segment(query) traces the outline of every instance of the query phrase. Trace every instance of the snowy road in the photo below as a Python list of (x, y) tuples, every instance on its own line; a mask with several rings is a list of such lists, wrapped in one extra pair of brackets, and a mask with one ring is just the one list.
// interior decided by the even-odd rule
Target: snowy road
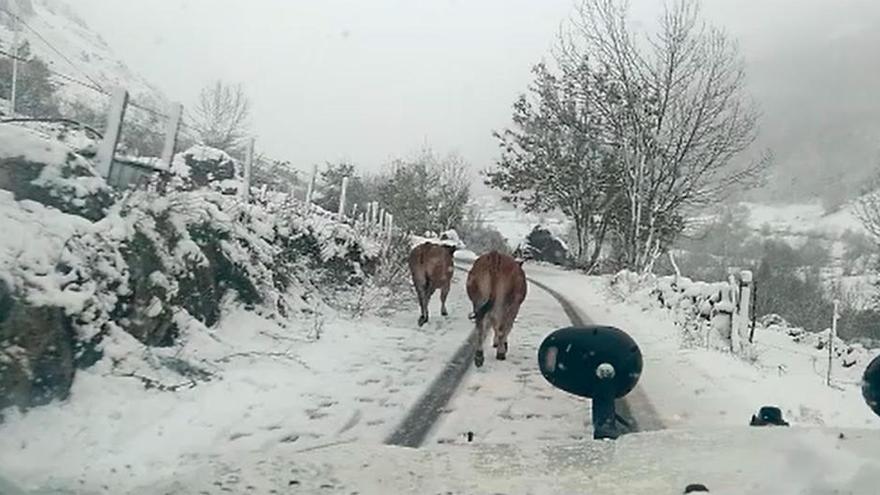
[[(816, 370), (824, 361), (826, 352), (796, 343), (782, 332), (760, 331), (756, 334), (756, 354), (752, 362), (727, 352), (683, 347), (680, 341), (680, 332), (673, 315), (656, 308), (656, 302), (630, 295), (625, 301), (609, 292), (608, 279), (589, 277), (544, 266), (531, 266), (530, 273), (553, 289), (569, 297), (598, 323), (613, 325), (625, 330), (640, 344), (644, 359), (644, 370), (639, 385), (664, 426), (671, 429), (712, 428), (745, 425), (758, 408), (765, 405), (777, 405), (793, 425), (859, 428), (878, 428), (880, 423), (865, 404), (858, 384), (860, 368), (836, 369), (838, 382), (832, 388), (825, 384), (824, 369)], [(635, 404), (637, 388), (628, 398), (637, 412), (643, 409)], [(853, 372), (848, 378), (844, 372)]]
[(506, 443), (538, 441), (567, 441), (591, 437), (589, 402), (555, 389), (542, 376), (537, 365), (537, 349), (544, 337), (555, 329), (570, 325), (569, 320), (558, 302), (550, 294), (532, 285), (510, 335), (510, 350), (506, 361), (495, 361), (493, 352), (488, 352), (487, 362), (480, 370), (471, 366), (454, 396), (427, 439), (426, 445), (442, 443), (468, 443), (467, 432), (473, 432), (473, 443)]
[[(540, 281), (541, 270), (536, 271), (527, 265), (526, 270), (529, 281), (529, 292), (510, 337), (511, 350), (507, 362), (499, 362), (492, 359), (481, 369), (470, 368), (461, 384), (428, 438), (427, 444), (438, 443), (465, 443), (469, 441), (469, 432), (473, 434), (471, 441), (493, 443), (561, 441), (588, 438), (592, 435), (590, 402), (555, 389), (542, 377), (537, 364), (537, 349), (547, 334), (556, 329), (574, 324), (581, 325), (591, 322), (583, 312), (564, 295), (553, 290)], [(637, 388), (628, 398), (618, 402), (618, 411), (639, 430), (654, 430), (663, 428), (653, 409), (641, 389)]]

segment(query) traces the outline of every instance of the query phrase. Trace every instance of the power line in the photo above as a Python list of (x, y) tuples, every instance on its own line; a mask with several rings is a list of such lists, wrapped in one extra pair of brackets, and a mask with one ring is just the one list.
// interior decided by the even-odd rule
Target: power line
[(0, 6), (0, 10), (2, 10), (16, 19), (30, 31), (46, 44), (51, 50), (70, 64), (75, 69), (99, 89), (104, 92), (104, 90), (100, 83), (99, 83), (91, 77), (81, 68), (65, 55), (44, 37), (27, 23), (19, 16), (7, 8)]
[[(67, 81), (92, 90), (106, 96), (111, 96), (111, 94), (103, 89), (63, 73), (59, 72), (47, 67), (46, 70), (53, 75)], [(142, 110), (160, 118), (166, 119), (170, 117), (161, 111), (151, 107), (130, 100), (129, 105), (137, 109)], [(28, 59), (14, 55), (3, 50), (0, 50), (0, 55), (26, 63), (33, 63), (34, 59)]]
[[(88, 83), (52, 69), (47, 66), (46, 70), (53, 75), (102, 94), (106, 96), (111, 95), (104, 90), (90, 83)], [(0, 50), (0, 55), (2, 55), (15, 60), (26, 63), (32, 63), (36, 60), (28, 59)]]
[[(110, 94), (98, 87), (90, 83), (88, 83), (52, 69), (47, 66), (46, 70), (53, 75), (100, 93), (108, 97)], [(0, 49), (0, 55), (26, 63), (32, 63), (36, 60), (23, 58), (19, 56), (14, 55)]]
[[(46, 70), (52, 75), (94, 91), (100, 94), (108, 97), (112, 95), (86, 75), (91, 82), (89, 83), (55, 70), (46, 65)], [(141, 104), (129, 99), (129, 105), (134, 108), (147, 112), (158, 118), (167, 119), (170, 118), (166, 113), (146, 105)], [(21, 57), (0, 49), (0, 55), (25, 63), (32, 63), (36, 60)], [(198, 132), (196, 128), (181, 120), (180, 126), (194, 132)], [(0, 7), (0, 10), (8, 12), (9, 11)]]

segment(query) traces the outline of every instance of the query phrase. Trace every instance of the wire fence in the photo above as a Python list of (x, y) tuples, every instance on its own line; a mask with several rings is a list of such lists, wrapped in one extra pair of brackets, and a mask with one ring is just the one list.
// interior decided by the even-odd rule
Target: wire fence
[[(11, 95), (0, 95), (4, 99), (9, 96), (5, 115), (0, 122), (10, 124), (39, 123), (54, 123), (79, 127), (92, 135), (99, 143), (95, 159), (98, 170), (112, 187), (126, 189), (147, 182), (154, 175), (168, 170), (180, 141), (198, 143), (199, 127), (179, 104), (142, 100), (150, 96), (140, 95), (133, 98), (127, 91), (102, 81), (83, 65), (76, 62), (8, 6), (0, 5), (0, 11), (8, 15), (16, 25), (13, 30), (16, 40), (11, 43), (12, 50), (0, 50), (0, 55), (18, 64), (43, 64), (43, 68), (54, 78), (92, 93), (94, 108), (89, 108), (86, 115), (27, 115), (15, 106), (15, 83)], [(380, 242), (387, 248), (393, 237), (402, 233), (395, 225), (393, 216), (376, 202), (359, 206), (351, 216), (345, 214), (348, 179), (344, 178), (341, 186), (340, 209), (336, 212), (327, 212), (333, 219), (350, 225), (363, 234)], [(66, 72), (38, 59), (18, 55), (18, 25), (29, 33), (68, 66), (71, 72)], [(254, 148), (254, 140), (249, 138), (250, 147), (245, 157), (243, 184), (240, 193), (250, 201)], [(308, 209), (318, 208), (312, 201), (317, 180), (317, 168), (314, 168), (304, 200)], [(13, 81), (18, 78), (13, 70)]]

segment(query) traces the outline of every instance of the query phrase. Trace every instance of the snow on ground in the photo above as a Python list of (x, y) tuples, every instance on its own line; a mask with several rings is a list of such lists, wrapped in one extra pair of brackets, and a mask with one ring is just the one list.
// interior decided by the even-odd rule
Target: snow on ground
[(795, 428), (757, 428), (742, 427), (700, 431), (662, 431), (623, 436), (615, 441), (594, 441), (558, 443), (439, 445), (417, 450), (390, 446), (343, 445), (298, 454), (283, 445), (256, 458), (242, 458), (222, 453), (217, 462), (197, 472), (187, 473), (141, 488), (135, 494), (274, 493), (403, 494), (457, 494), (480, 495), (517, 494), (542, 495), (594, 493), (604, 495), (681, 494), (689, 484), (702, 483), (715, 495), (842, 494), (873, 495), (880, 480), (880, 455), (875, 447), (880, 439), (880, 431), (818, 430)]
[(508, 443), (539, 444), (577, 440), (590, 437), (591, 428), (589, 402), (556, 389), (543, 378), (537, 364), (537, 350), (544, 337), (556, 329), (571, 325), (558, 302), (546, 292), (531, 285), (509, 338), (509, 353), (506, 361), (497, 361), (491, 343), (491, 335), (487, 336), (486, 362), (481, 369), (471, 368), (439, 421), (426, 441), (426, 445), (468, 443), (467, 432), (474, 432), (473, 443)]
[[(231, 310), (216, 329), (199, 333), (178, 351), (216, 374), (219, 378), (171, 393), (145, 389), (137, 379), (104, 375), (100, 366), (78, 372), (69, 400), (34, 409), (24, 415), (12, 414), (0, 428), (0, 474), (25, 488), (77, 486), (78, 490), (120, 494), (137, 485), (149, 486), (153, 480), (206, 468), (218, 454), (257, 458), (263, 450), (283, 446), (295, 452), (338, 442), (381, 443), (471, 330), (462, 277), (459, 273), (449, 303), (451, 318), (440, 318), (437, 297), (432, 303), (432, 319), (423, 329), (416, 328), (417, 308), (415, 302), (387, 319), (368, 317), (353, 321), (334, 314), (324, 320), (287, 322), (287, 326), (307, 326), (303, 329), (291, 329), (243, 310)], [(293, 339), (289, 335), (310, 335), (311, 342)]]
[(833, 368), (833, 387), (825, 385), (827, 353), (795, 342), (783, 332), (764, 331), (756, 333), (757, 358), (751, 363), (729, 353), (706, 349), (682, 349), (679, 340), (680, 334), (672, 314), (645, 300), (621, 300), (609, 292), (607, 277), (591, 277), (546, 267), (532, 266), (529, 270), (531, 276), (566, 295), (596, 323), (616, 326), (630, 333), (641, 347), (645, 363), (640, 385), (667, 428), (698, 428), (748, 424), (751, 416), (763, 405), (776, 405), (781, 408), (786, 419), (794, 425), (864, 428), (880, 428), (880, 419), (873, 415), (861, 396), (858, 380), (860, 369)]

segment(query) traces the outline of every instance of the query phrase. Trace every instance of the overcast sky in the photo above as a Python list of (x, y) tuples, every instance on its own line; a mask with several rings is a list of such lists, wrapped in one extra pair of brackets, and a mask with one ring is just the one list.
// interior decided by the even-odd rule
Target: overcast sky
[[(529, 85), (531, 65), (547, 55), (560, 22), (570, 13), (574, 0), (78, 0), (70, 2), (131, 68), (144, 74), (170, 97), (191, 104), (200, 87), (216, 78), (244, 84), (254, 103), (253, 125), (262, 149), (301, 166), (344, 158), (373, 169), (392, 157), (412, 153), (426, 143), (441, 152), (458, 151), (479, 170), (492, 163), (497, 151), (490, 132), (509, 123), (512, 100)], [(880, 3), (873, 0), (705, 0), (705, 16), (739, 38), (748, 63), (752, 92), (765, 112), (763, 140), (774, 147), (782, 162), (800, 162), (813, 155), (814, 168), (827, 169), (832, 159), (825, 148), (809, 151), (829, 127), (840, 133), (841, 122), (869, 122), (874, 131), (846, 129), (846, 140), (861, 132), (860, 142), (878, 142), (880, 67)], [(635, 17), (647, 27), (662, 4), (662, 0), (632, 0)], [(878, 152), (865, 143), (844, 148), (859, 147), (854, 156), (841, 159), (848, 163), (867, 161)]]

